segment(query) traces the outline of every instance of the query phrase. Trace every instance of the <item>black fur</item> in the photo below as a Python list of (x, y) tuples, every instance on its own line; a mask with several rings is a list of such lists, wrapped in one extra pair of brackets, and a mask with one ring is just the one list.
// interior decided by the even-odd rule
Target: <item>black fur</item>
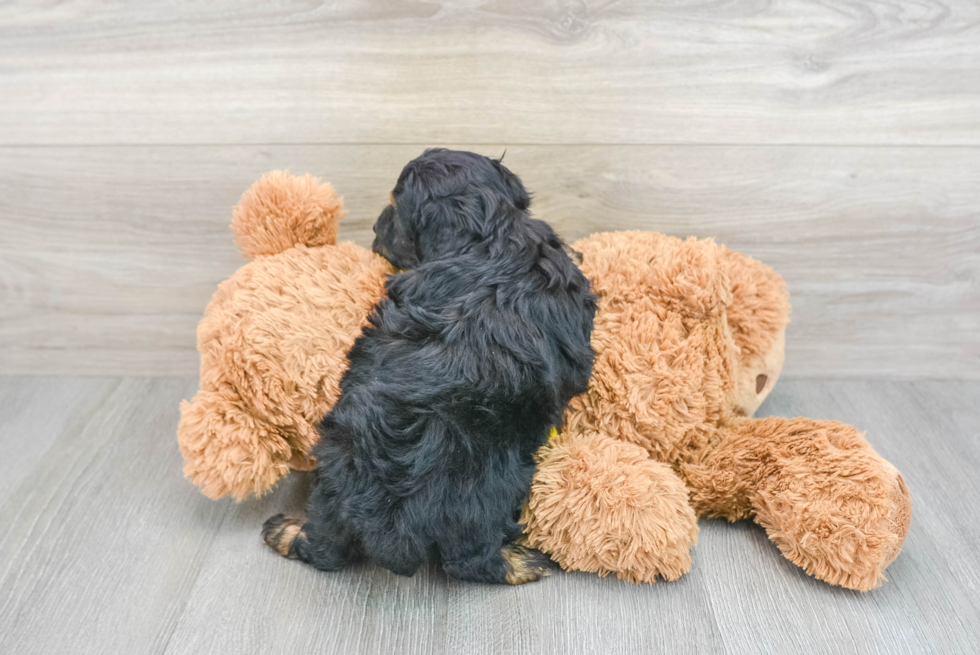
[(318, 466), (302, 532), (288, 547), (289, 554), (324, 570), (337, 570), (354, 557), (365, 557), (398, 574), (412, 575), (425, 560), (438, 557), (448, 574), (469, 581), (515, 583), (516, 562), (540, 566), (540, 553), (512, 545), (522, 530), (517, 520), (534, 472), (533, 454), (546, 440), (552, 426), (559, 425), (569, 399), (586, 390), (593, 359), (590, 336), (596, 303), (588, 284), (549, 225), (528, 215), (530, 199), (520, 180), (499, 162), (468, 152), (431, 149), (405, 167), (392, 194), (393, 203), (377, 220), (374, 250), (405, 271), (389, 278), (386, 295), (350, 352), (338, 402), (321, 424), (321, 440), (314, 450)]

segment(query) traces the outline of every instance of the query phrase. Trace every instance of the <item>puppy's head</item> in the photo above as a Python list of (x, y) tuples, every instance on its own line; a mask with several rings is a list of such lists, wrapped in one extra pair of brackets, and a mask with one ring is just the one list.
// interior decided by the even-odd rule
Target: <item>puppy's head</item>
[(372, 249), (387, 259), (398, 269), (409, 269), (423, 262), (458, 254), (505, 231), (508, 224), (529, 209), (530, 198), (521, 181), (500, 162), (471, 152), (442, 149), (430, 149), (405, 166), (390, 197), (392, 202), (383, 210), (374, 227), (376, 237)]

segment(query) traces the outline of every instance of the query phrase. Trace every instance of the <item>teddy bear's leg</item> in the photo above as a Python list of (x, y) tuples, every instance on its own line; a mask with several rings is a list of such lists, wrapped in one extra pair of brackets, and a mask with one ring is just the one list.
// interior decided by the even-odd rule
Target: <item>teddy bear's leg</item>
[(215, 500), (229, 495), (239, 501), (251, 494), (260, 495), (269, 490), (283, 477), (288, 475), (291, 463), (303, 463), (306, 454), (294, 452), (288, 440), (274, 427), (243, 408), (241, 400), (233, 390), (211, 391), (198, 391), (192, 402), (181, 402), (181, 417), (178, 429), (178, 441), (185, 461), (184, 474), (202, 489), (202, 493)]
[(691, 568), (690, 550), (696, 541), (698, 530), (696, 517), (689, 503), (687, 488), (669, 466), (651, 459), (644, 448), (599, 434), (572, 435), (566, 434), (555, 437), (538, 451), (538, 469), (522, 514), (526, 543), (545, 552), (564, 568), (606, 574), (612, 573), (632, 582), (653, 582), (659, 577), (674, 581)]
[(811, 574), (829, 583), (863, 591), (874, 588), (884, 580), (883, 570), (897, 557), (908, 531), (911, 517), (911, 501), (904, 480), (895, 467), (878, 455), (854, 427), (836, 422), (772, 417), (764, 419), (741, 419), (720, 430), (716, 441), (696, 462), (680, 466), (691, 492), (691, 500), (700, 515), (737, 519), (752, 518), (763, 527), (785, 556)]

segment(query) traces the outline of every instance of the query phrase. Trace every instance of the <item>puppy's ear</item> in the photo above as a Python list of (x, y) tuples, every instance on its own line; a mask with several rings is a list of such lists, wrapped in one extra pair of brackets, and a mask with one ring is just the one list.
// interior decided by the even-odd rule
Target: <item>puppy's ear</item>
[(502, 164), (502, 157), (501, 160), (491, 160), (494, 166), (500, 174), (505, 186), (507, 194), (514, 205), (519, 210), (524, 211), (529, 208), (531, 200), (529, 195), (520, 179)]
[(421, 261), (433, 259), (447, 252), (459, 252), (468, 244), (480, 239), (484, 236), (486, 222), (483, 218), (483, 211), (478, 209), (473, 202), (461, 202), (457, 199), (446, 198), (438, 200), (432, 200), (424, 204), (419, 213), (416, 235), (416, 245)]
[(420, 205), (425, 202), (425, 190), (418, 182), (416, 172), (409, 166), (403, 171), (392, 193), (392, 203), (383, 210), (374, 228), (376, 236), (373, 250), (387, 259), (398, 269), (406, 270), (417, 266), (422, 259), (419, 249), (420, 215)]

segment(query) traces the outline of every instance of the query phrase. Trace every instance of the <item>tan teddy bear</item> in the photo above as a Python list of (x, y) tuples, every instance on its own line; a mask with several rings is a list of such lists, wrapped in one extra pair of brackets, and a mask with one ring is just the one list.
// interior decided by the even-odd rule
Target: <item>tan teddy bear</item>
[[(901, 476), (851, 425), (800, 418), (750, 418), (777, 381), (781, 369), (789, 303), (782, 279), (768, 267), (707, 240), (681, 240), (656, 233), (622, 232), (593, 235), (572, 245), (582, 256), (581, 266), (600, 298), (592, 342), (597, 355), (589, 390), (570, 404), (562, 431), (538, 452), (538, 469), (524, 513), (525, 539), (565, 567), (642, 582), (677, 578), (691, 568), (690, 548), (697, 538), (697, 516), (756, 520), (789, 560), (829, 583), (862, 590), (876, 587), (904, 542), (911, 516), (910, 497)], [(187, 475), (210, 497), (261, 495), (292, 469), (310, 469), (309, 451), (317, 438), (316, 423), (336, 401), (348, 351), (382, 293), (391, 265), (369, 251), (350, 243), (336, 244), (337, 224), (345, 213), (330, 185), (276, 171), (253, 185), (235, 209), (232, 227), (244, 255), (255, 258), (220, 285), (198, 329), (202, 387), (192, 402), (182, 402), (178, 436)]]

